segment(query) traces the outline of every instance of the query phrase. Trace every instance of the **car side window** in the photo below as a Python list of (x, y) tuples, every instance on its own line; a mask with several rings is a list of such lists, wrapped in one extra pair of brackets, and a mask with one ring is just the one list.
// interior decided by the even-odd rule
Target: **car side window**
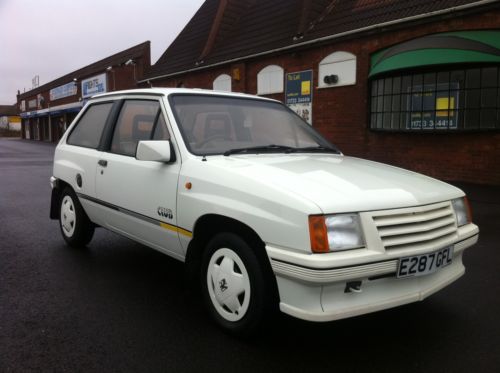
[(168, 131), (167, 126), (162, 113), (160, 111), (160, 114), (156, 123), (156, 124), (153, 135), (152, 140), (170, 140), (170, 135)]
[(113, 153), (130, 156), (135, 156), (137, 145), (140, 140), (167, 140), (169, 137), (165, 122), (161, 113), (160, 106), (158, 101), (142, 100), (128, 100), (124, 102), (115, 127), (110, 150)]
[(102, 133), (107, 119), (113, 105), (113, 103), (105, 103), (101, 104), (93, 104), (87, 109), (70, 134), (67, 140), (67, 144), (89, 148), (97, 149), (99, 145)]

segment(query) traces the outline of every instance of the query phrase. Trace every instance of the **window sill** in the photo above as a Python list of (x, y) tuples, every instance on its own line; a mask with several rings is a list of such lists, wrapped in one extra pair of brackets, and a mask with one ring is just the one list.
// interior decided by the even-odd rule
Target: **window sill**
[(262, 96), (275, 94), (279, 94), (284, 93), (284, 90), (280, 90), (282, 91), (271, 92), (257, 93), (258, 96)]
[(352, 83), (347, 83), (339, 84), (324, 86), (318, 86), (315, 88), (320, 89), (327, 89), (341, 87), (349, 86), (353, 86), (357, 84), (356, 82)]

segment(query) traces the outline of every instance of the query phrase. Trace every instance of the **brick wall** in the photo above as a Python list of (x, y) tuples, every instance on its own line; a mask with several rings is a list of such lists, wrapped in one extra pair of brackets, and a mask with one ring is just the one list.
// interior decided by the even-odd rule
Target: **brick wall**
[[(136, 82), (134, 79), (134, 66), (130, 65), (131, 66), (118, 66), (113, 68), (113, 72), (107, 72), (103, 67), (103, 71), (86, 76), (82, 76), (78, 77), (77, 86), (77, 94), (71, 96), (62, 98), (52, 101), (50, 99), (50, 89), (55, 88), (57, 85), (48, 88), (35, 94), (22, 94), (22, 100), (26, 100), (26, 107), (27, 111), (38, 110), (35, 108), (28, 109), (27, 105), (29, 100), (37, 99), (39, 93), (44, 97), (45, 101), (43, 108), (47, 108), (48, 106), (53, 107), (76, 102), (82, 94), (81, 89), (81, 81), (91, 77), (105, 73), (107, 74), (107, 87), (109, 92), (114, 90), (131, 89), (137, 86)], [(138, 80), (143, 76), (143, 69), (136, 66), (136, 70), (135, 73)], [(18, 105), (20, 104), (21, 98), (18, 98)], [(65, 83), (69, 83), (72, 81), (68, 81)]]
[[(240, 81), (232, 83), (233, 91), (245, 92), (255, 94), (257, 90), (257, 73), (268, 64), (275, 64), (284, 68), (285, 73), (311, 69), (314, 73), (313, 112), (313, 126), (348, 155), (357, 156), (395, 165), (445, 180), (500, 185), (500, 132), (455, 133), (449, 132), (439, 134), (395, 133), (377, 132), (369, 129), (368, 80), (371, 53), (383, 48), (414, 38), (437, 32), (500, 28), (500, 10), (494, 10), (480, 14), (450, 18), (442, 18), (437, 22), (422, 24), (390, 31), (380, 31), (369, 36), (343, 41), (333, 41), (328, 44), (307, 49), (249, 60), (242, 63), (203, 70), (185, 75), (153, 82), (154, 86), (176, 87), (181, 83), (186, 87), (192, 87), (212, 89), (212, 82), (220, 74), (231, 74), (234, 68), (240, 68)], [(347, 51), (357, 56), (357, 85), (318, 89), (318, 64), (324, 57), (336, 51)], [(284, 93), (267, 96), (283, 101)]]

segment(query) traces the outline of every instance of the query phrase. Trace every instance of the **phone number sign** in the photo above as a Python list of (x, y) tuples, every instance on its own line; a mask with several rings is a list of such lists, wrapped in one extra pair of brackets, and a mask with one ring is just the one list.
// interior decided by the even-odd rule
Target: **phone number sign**
[(303, 71), (292, 73), (287, 73), (286, 82), (286, 105), (294, 104), (303, 103), (308, 103), (312, 102), (312, 70)]
[(306, 71), (303, 71), (291, 73), (287, 73), (286, 78), (286, 91), (285, 98), (287, 106), (294, 111), (308, 123), (312, 125), (312, 95), (313, 73), (311, 69)]

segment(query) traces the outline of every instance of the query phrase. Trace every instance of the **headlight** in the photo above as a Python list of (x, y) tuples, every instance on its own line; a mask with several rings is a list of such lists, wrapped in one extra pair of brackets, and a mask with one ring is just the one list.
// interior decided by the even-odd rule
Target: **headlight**
[(314, 253), (323, 253), (333, 251), (339, 251), (359, 248), (364, 246), (365, 243), (358, 214), (338, 214), (340, 215), (312, 216), (309, 217), (309, 223), (311, 242), (311, 248)]
[(452, 201), (452, 205), (454, 210), (457, 223), (459, 227), (469, 223), (471, 223), (472, 219), (471, 218), (471, 213), (470, 206), (466, 197), (465, 197), (453, 200)]

